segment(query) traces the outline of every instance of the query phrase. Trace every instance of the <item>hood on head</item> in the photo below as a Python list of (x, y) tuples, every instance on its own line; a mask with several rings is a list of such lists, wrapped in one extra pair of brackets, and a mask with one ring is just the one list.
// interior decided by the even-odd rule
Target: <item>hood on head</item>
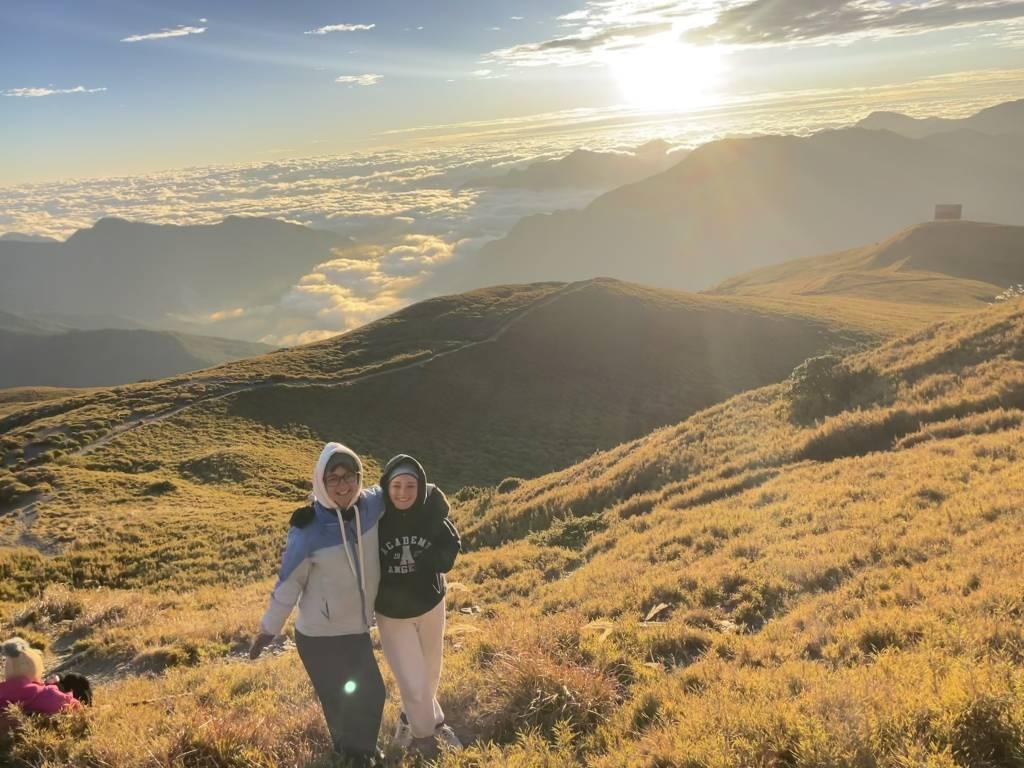
[(420, 462), (413, 457), (405, 454), (398, 454), (386, 463), (380, 481), (380, 485), (383, 490), (386, 503), (389, 509), (393, 507), (388, 490), (388, 485), (395, 469), (404, 464), (412, 464), (416, 470), (418, 482), (418, 491), (416, 503), (413, 508), (417, 508), (425, 501), (427, 490), (427, 480), (425, 472)]
[(316, 464), (313, 474), (312, 483), (314, 501), (318, 503), (324, 508), (332, 510), (337, 509), (335, 502), (331, 499), (324, 482), (324, 474), (331, 456), (335, 454), (344, 454), (352, 458), (360, 473), (356, 495), (357, 499), (362, 487), (362, 463), (357, 454), (345, 445), (335, 442), (330, 442), (325, 445)]
[(24, 678), (41, 683), (43, 671), (42, 655), (21, 638), (14, 638), (3, 643), (2, 650), (4, 661), (4, 673), (5, 679)]

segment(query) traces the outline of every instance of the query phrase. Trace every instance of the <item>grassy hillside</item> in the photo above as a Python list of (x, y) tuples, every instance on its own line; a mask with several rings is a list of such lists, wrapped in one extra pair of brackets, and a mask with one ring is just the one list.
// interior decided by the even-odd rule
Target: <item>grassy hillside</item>
[(67, 399), (84, 393), (84, 390), (72, 389), (61, 387), (13, 387), (0, 389), (0, 418), (16, 411), (21, 410), (31, 405), (47, 401)]
[(789, 261), (736, 276), (719, 284), (709, 292), (756, 296), (810, 296), (853, 297), (903, 303), (950, 305), (977, 308), (991, 302), (996, 295), (1024, 280), (1024, 228), (967, 221), (941, 221), (914, 226), (878, 243), (842, 252)]
[(877, 243), (837, 253), (787, 261), (730, 278), (711, 289), (708, 294), (741, 297), (765, 306), (787, 306), (824, 317), (844, 317), (848, 323), (869, 322), (871, 315), (897, 328), (910, 329), (968, 310), (986, 306), (1007, 289), (1024, 282), (1024, 228), (967, 221), (943, 221), (913, 226)]
[[(446, 489), (495, 484), (507, 476), (539, 475), (681, 418), (750, 387), (782, 379), (804, 358), (870, 338), (795, 316), (757, 312), (731, 302), (607, 281), (495, 289), (420, 305), (334, 342), (276, 353), (185, 379), (135, 388), (95, 391), (68, 401), (35, 405), (7, 416), (7, 472), (0, 482), (8, 508), (31, 499), (33, 493), (53, 494), (42, 507), (0, 529), (0, 541), (13, 545), (34, 541), (55, 554), (37, 563), (51, 577), (91, 586), (143, 586), (150, 580), (180, 579), (180, 584), (245, 577), (207, 567), (250, 532), (248, 516), (236, 516), (223, 530), (203, 522), (224, 507), (240, 506), (265, 523), (305, 496), (310, 458), (326, 440), (340, 439), (353, 445), (376, 467), (402, 449), (426, 457), (433, 477)], [(281, 361), (280, 371), (316, 371), (316, 378), (275, 381), (248, 377)], [(202, 531), (202, 555), (166, 564), (164, 548), (192, 546), (197, 525)], [(246, 566), (264, 574), (274, 567), (260, 547), (252, 547)], [(136, 542), (135, 525), (152, 527), (143, 547)], [(486, 308), (490, 299), (507, 325), (498, 325)]]
[(103, 330), (46, 332), (29, 327), (21, 330), (0, 329), (0, 357), (5, 364), (0, 374), (0, 388), (34, 386), (85, 387), (111, 386), (146, 379), (162, 378), (266, 353), (271, 347), (257, 343), (160, 331), (108, 329)]
[[(455, 495), (455, 515), (468, 545), (452, 576), (446, 667), (441, 694), (449, 719), (474, 748), (438, 761), (447, 768), (478, 766), (705, 766), (1008, 767), (1024, 765), (1024, 430), (1024, 305), (1018, 299), (892, 342), (874, 351), (804, 365), (789, 382), (751, 391), (554, 474)], [(122, 550), (123, 567), (137, 561), (173, 515), (185, 517), (191, 534), (168, 539), (152, 557), (143, 556), (128, 590), (50, 587), (41, 597), (4, 606), (4, 633), (20, 632), (49, 647), (50, 659), (69, 657), (107, 677), (99, 692), (104, 705), (56, 729), (29, 725), (13, 753), (25, 765), (309, 765), (327, 743), (310, 690), (293, 652), (250, 663), (238, 658), (265, 599), (272, 556), (281, 539), (285, 505), (266, 501), (264, 481), (213, 488), (176, 482), (165, 510), (159, 488), (141, 508), (131, 497), (145, 488), (146, 474), (110, 475), (108, 485), (88, 489), (90, 474), (80, 469), (81, 494), (107, 494), (105, 509), (66, 518), (69, 536), (135, 535), (135, 546)], [(3, 585), (41, 583), (38, 568), (60, 562), (22, 548), (5, 553)], [(196, 591), (181, 590), (180, 575), (213, 568), (225, 574)], [(289, 444), (259, 459), (236, 443), (254, 473), (292, 455)], [(233, 546), (212, 554), (208, 542), (212, 535), (229, 535)], [(398, 716), (393, 694), (386, 712), (385, 732)], [(90, 575), (99, 582), (115, 561)]]

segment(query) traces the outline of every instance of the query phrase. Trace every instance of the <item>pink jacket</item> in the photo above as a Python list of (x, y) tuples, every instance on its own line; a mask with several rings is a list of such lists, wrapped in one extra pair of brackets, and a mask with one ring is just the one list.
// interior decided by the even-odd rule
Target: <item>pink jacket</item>
[(4, 709), (11, 704), (16, 704), (25, 712), (51, 715), (80, 706), (79, 702), (69, 693), (62, 692), (56, 685), (48, 685), (23, 678), (16, 678), (0, 682), (0, 710)]

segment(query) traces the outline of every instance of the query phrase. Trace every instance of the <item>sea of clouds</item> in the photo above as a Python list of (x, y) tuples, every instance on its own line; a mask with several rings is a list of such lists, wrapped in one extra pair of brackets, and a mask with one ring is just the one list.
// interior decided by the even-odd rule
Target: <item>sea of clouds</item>
[(438, 285), (427, 280), (442, 265), (449, 269), (474, 256), (482, 243), (502, 236), (523, 216), (586, 205), (605, 190), (570, 188), (543, 191), (475, 188), (466, 183), (536, 161), (561, 157), (576, 148), (625, 151), (657, 137), (682, 148), (726, 136), (765, 133), (800, 133), (851, 124), (873, 109), (896, 109), (912, 114), (965, 115), (1011, 96), (1021, 84), (1020, 70), (933, 78), (895, 86), (781, 94), (744, 98), (686, 115), (661, 115), (625, 110), (577, 110), (569, 114), (426, 128), (385, 138), (400, 148), (334, 156), (267, 161), (237, 166), (191, 168), (129, 177), (84, 179), (0, 187), (0, 230), (63, 238), (107, 215), (151, 223), (210, 224), (232, 215), (272, 217), (350, 236), (355, 242), (296, 281), (273, 306), (233, 307), (190, 321), (209, 335), (233, 335), (240, 317), (259, 318), (244, 336), (282, 345), (314, 341), (355, 327), (423, 298)]

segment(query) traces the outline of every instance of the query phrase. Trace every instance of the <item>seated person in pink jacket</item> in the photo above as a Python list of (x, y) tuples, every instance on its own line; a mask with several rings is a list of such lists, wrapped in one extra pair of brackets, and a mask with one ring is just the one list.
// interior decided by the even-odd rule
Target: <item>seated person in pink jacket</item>
[(4, 680), (0, 685), (0, 717), (10, 704), (16, 705), (25, 713), (51, 715), (80, 706), (79, 701), (70, 693), (63, 692), (56, 684), (44, 684), (43, 679), (43, 662), (40, 652), (30, 647), (26, 641), (20, 638), (16, 638), (3, 643), (2, 652), (4, 659)]

